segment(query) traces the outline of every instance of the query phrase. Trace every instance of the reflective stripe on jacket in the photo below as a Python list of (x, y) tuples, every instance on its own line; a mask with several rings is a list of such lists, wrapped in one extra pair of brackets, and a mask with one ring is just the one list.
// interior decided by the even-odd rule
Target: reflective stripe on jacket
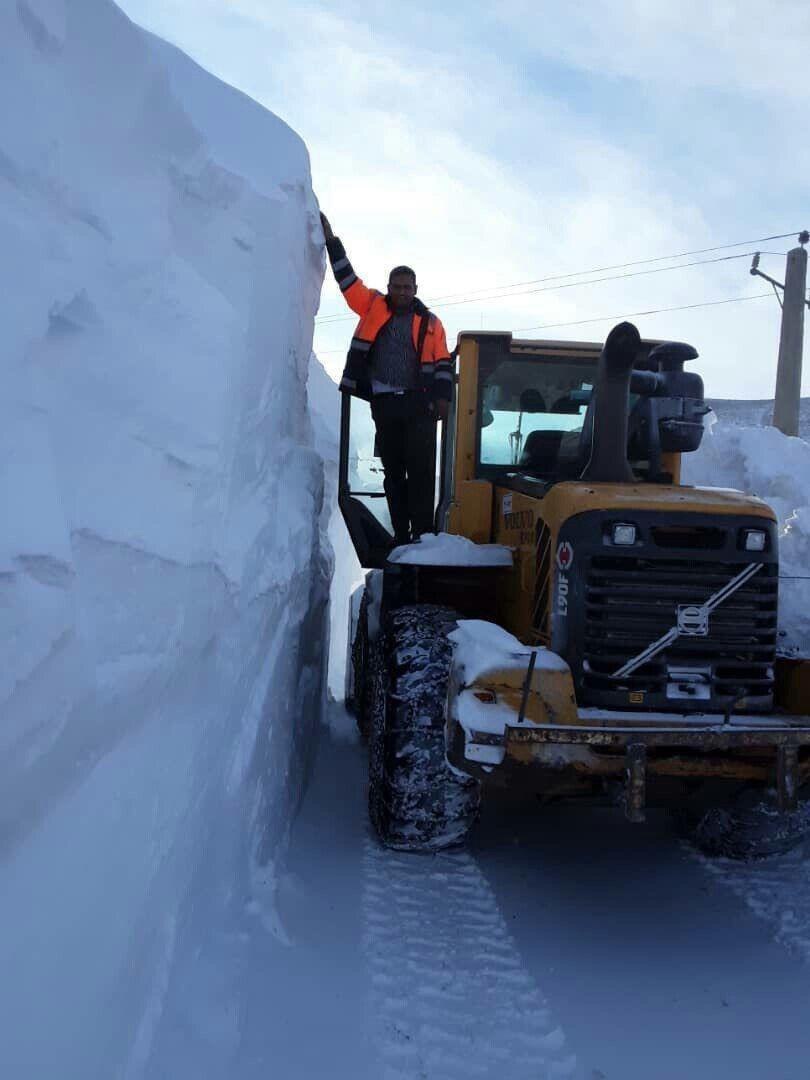
[[(343, 375), (340, 385), (341, 390), (367, 400), (371, 399), (371, 384), (369, 367), (369, 354), (380, 331), (393, 315), (385, 295), (376, 290), (367, 288), (353, 270), (340, 240), (336, 237), (326, 244), (336, 280), (348, 305), (359, 317), (351, 342)], [(444, 328), (438, 317), (431, 313), (421, 301), (414, 299), (412, 329), (413, 340), (419, 360), (420, 386), (433, 399), (451, 399), (454, 378), (453, 363), (449, 353)], [(420, 334), (423, 320), (428, 320), (424, 334)], [(420, 337), (424, 337), (420, 356), (419, 351)]]

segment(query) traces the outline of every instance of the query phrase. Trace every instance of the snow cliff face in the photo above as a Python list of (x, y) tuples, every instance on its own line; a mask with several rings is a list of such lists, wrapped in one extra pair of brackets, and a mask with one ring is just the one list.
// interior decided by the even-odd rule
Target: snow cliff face
[[(329, 693), (338, 701), (344, 700), (347, 656), (349, 647), (349, 609), (352, 592), (364, 581), (364, 572), (360, 566), (342, 516), (337, 505), (337, 491), (340, 419), (340, 395), (337, 385), (313, 353), (308, 384), (309, 405), (315, 434), (315, 445), (324, 462), (326, 487), (325, 504), (329, 507), (328, 538), (333, 554), (333, 569), (330, 590), (330, 612)], [(326, 718), (331, 721), (337, 713), (330, 709)]]
[(323, 470), (312, 444), (306, 389), (312, 330), (324, 270), (305, 145), (283, 123), (167, 45), (138, 30), (109, 0), (4, 0), (0, 10), (0, 280), (3, 394), (0, 398), (0, 635), (4, 644), (0, 678), (0, 966), (9, 975), (0, 986), (0, 1075), (20, 1076), (218, 1075), (239, 1041), (240, 922), (254, 918), (302, 785), (310, 729), (318, 717), (324, 688), (328, 564), (321, 526)]

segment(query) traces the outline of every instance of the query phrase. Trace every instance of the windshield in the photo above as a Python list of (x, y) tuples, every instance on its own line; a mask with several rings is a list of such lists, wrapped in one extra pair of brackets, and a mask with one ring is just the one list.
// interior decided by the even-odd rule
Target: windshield
[(510, 357), (482, 376), (480, 389), (481, 417), (480, 461), (481, 465), (514, 467), (543, 476), (554, 476), (570, 467), (575, 468), (580, 458), (580, 437), (588, 403), (592, 394), (595, 365), (591, 359), (556, 361), (536, 358), (518, 359)]

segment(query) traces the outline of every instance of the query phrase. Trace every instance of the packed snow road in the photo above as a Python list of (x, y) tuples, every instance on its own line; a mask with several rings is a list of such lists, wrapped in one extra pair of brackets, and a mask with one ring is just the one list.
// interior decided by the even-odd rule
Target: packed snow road
[[(469, 851), (435, 856), (403, 855), (382, 850), (368, 831), (365, 812), (365, 747), (350, 740), (351, 719), (334, 704), (305, 802), (293, 830), (288, 868), (278, 890), (278, 938), (290, 943), (274, 949), (275, 974), (284, 973), (285, 997), (267, 1009), (261, 1041), (290, 1078), (320, 1076), (447, 1080), (463, 1077), (695, 1080), (732, 1076), (737, 1080), (804, 1080), (810, 1073), (810, 971), (807, 967), (810, 883), (799, 854), (746, 867), (704, 861), (679, 842), (664, 815), (653, 815), (645, 826), (632, 826), (611, 810), (572, 808), (545, 809), (496, 794), (488, 798)], [(258, 1046), (251, 1063), (258, 1067), (263, 1055)]]

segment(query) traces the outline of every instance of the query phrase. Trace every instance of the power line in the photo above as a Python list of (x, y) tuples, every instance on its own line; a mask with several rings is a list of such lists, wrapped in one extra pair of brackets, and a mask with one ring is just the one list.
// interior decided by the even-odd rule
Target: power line
[(458, 306), (464, 304), (482, 302), (486, 300), (509, 299), (525, 295), (532, 295), (543, 292), (567, 289), (575, 287), (662, 273), (697, 266), (735, 260), (751, 256), (755, 253), (750, 251), (734, 255), (723, 256), (679, 264), (675, 266), (660, 267), (597, 278), (591, 278), (585, 281), (569, 282), (492, 297), (475, 298), (453, 301), (437, 305), (441, 307)]
[[(792, 232), (677, 253), (669, 255), (635, 260), (619, 264), (614, 264), (583, 271), (552, 275), (537, 279), (532, 279), (507, 285), (473, 290), (474, 293), (486, 293), (522, 287), (528, 285), (541, 284), (551, 281), (563, 281), (574, 277), (578, 277), (636, 266), (705, 254), (753, 244), (764, 243), (773, 240), (789, 238), (796, 233)], [(462, 296), (461, 302), (475, 302), (476, 297), (470, 297), (468, 293), (453, 293), (431, 298), (429, 302), (436, 304), (442, 301), (450, 301)], [(336, 313), (322, 316), (319, 322), (330, 321), (339, 321), (353, 317)], [(480, 299), (496, 299), (501, 297), (483, 297)], [(749, 253), (733, 257), (746, 257)], [(764, 254), (783, 254), (783, 253), (766, 253)], [(688, 265), (698, 265), (701, 263), (693, 263)], [(662, 269), (675, 269), (675, 267)]]
[[(539, 284), (555, 280), (562, 280), (592, 274), (624, 269), (635, 266), (711, 253), (718, 251), (790, 237), (795, 233), (788, 233), (779, 235), (721, 245), (663, 256), (638, 260), (595, 268), (590, 270), (549, 276), (538, 279), (534, 279), (503, 286), (494, 286), (489, 289), (474, 290), (474, 292), (490, 292), (494, 290), (517, 288), (527, 285)], [(447, 300), (466, 295), (463, 293), (455, 293), (433, 298), (432, 302)], [(760, 252), (760, 254), (785, 254), (783, 253)]]
[[(741, 253), (684, 263), (673, 266), (659, 267), (579, 281), (568, 281), (558, 284), (495, 296), (475, 297), (440, 303), (433, 305), (440, 308), (500, 300), (552, 291), (559, 291), (576, 287), (663, 273), (701, 265), (706, 265), (746, 258), (752, 256), (756, 252), (749, 251)], [(341, 321), (355, 319), (356, 315), (342, 315), (338, 316), (328, 316), (316, 321), (317, 325), (329, 325)]]
[[(694, 309), (712, 306), (717, 306), (769, 297), (770, 293), (764, 292), (750, 296), (726, 298), (719, 300), (699, 302), (694, 304), (682, 305), (614, 315), (608, 315), (564, 322), (520, 328), (512, 332), (515, 334), (544, 329), (565, 327), (607, 321), (619, 321), (625, 319), (655, 314)], [(330, 350), (315, 350), (318, 356), (341, 353), (345, 353), (346, 349), (334, 349)]]
[(523, 333), (543, 329), (564, 327), (604, 321), (619, 321), (624, 319), (662, 313), (694, 309), (711, 306), (716, 306), (758, 299), (771, 296), (769, 292), (749, 296), (728, 298), (720, 300), (708, 301), (690, 304), (615, 315), (609, 315), (565, 322), (541, 325), (517, 329), (512, 333)]

